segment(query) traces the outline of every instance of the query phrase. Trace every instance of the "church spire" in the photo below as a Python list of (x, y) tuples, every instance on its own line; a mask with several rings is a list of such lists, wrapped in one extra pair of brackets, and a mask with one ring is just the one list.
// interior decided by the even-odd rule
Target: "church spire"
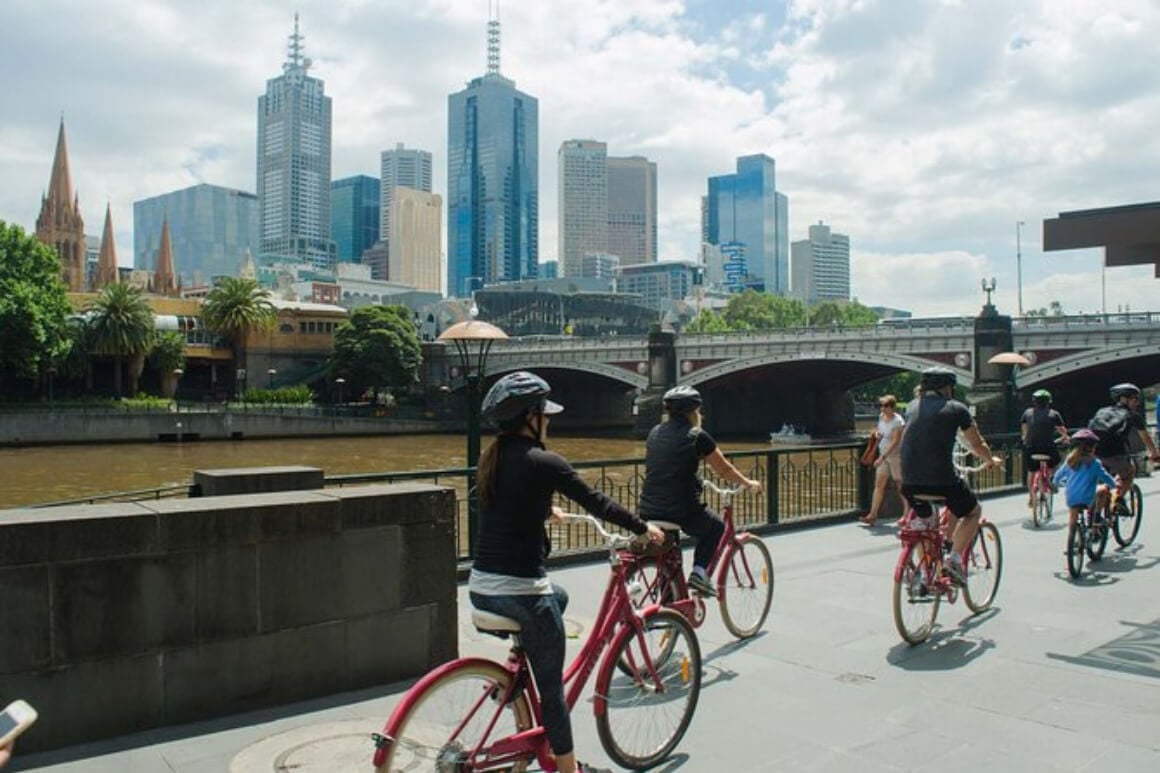
[(177, 292), (177, 287), (168, 221), (166, 217), (163, 221), (161, 236), (153, 278), (150, 284), (150, 290), (156, 294), (166, 296), (175, 296)]
[(107, 203), (105, 222), (101, 242), (97, 270), (92, 289), (99, 290), (110, 284), (114, 284), (119, 281), (118, 264), (116, 255), (110, 207)]
[(62, 278), (70, 292), (82, 292), (85, 285), (85, 253), (84, 224), (79, 211), (79, 197), (73, 190), (69, 166), (67, 144), (64, 124), (62, 115), (48, 189), (42, 200), (41, 210), (36, 222), (36, 236), (44, 243), (54, 248), (60, 257)]

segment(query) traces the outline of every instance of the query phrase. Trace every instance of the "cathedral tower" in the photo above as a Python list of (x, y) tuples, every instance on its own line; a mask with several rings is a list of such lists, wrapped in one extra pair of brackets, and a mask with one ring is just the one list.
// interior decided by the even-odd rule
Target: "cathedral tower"
[(42, 207), (36, 223), (36, 235), (39, 240), (55, 249), (60, 257), (62, 279), (72, 293), (85, 291), (85, 250), (84, 223), (79, 211), (79, 197), (74, 194), (70, 174), (65, 130), (62, 116), (48, 191), (42, 198)]
[(100, 249), (97, 270), (92, 289), (98, 291), (110, 284), (116, 284), (119, 280), (119, 276), (111, 218), (111, 209), (107, 203), (106, 215)]
[(176, 278), (168, 220), (163, 221), (155, 269), (149, 285), (149, 291), (158, 295), (175, 297), (179, 295), (179, 288)]

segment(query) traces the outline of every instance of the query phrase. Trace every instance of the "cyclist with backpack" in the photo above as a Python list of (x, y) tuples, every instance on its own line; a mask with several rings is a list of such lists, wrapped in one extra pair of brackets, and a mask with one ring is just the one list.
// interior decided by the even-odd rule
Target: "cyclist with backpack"
[(1067, 430), (1060, 413), (1051, 407), (1052, 394), (1047, 389), (1038, 389), (1032, 395), (1033, 405), (1024, 412), (1021, 419), (1021, 433), (1023, 449), (1023, 460), (1029, 497), (1028, 507), (1034, 507), (1035, 503), (1031, 496), (1033, 478), (1040, 465), (1032, 459), (1033, 455), (1048, 455), (1049, 479), (1060, 462), (1060, 455), (1057, 444), (1057, 435), (1060, 442), (1066, 442), (1068, 438)]
[[(1152, 461), (1160, 461), (1160, 455), (1154, 442), (1147, 431), (1146, 421), (1141, 410), (1142, 394), (1140, 388), (1131, 383), (1122, 383), (1111, 387), (1110, 394), (1113, 404), (1099, 409), (1087, 425), (1099, 438), (1095, 452), (1096, 456), (1112, 476), (1118, 476), (1121, 482), (1121, 488), (1125, 490), (1131, 486), (1135, 471), (1129, 452), (1128, 442), (1132, 431), (1136, 431), (1147, 448)], [(1113, 511), (1118, 512), (1122, 506), (1117, 494), (1113, 493)]]

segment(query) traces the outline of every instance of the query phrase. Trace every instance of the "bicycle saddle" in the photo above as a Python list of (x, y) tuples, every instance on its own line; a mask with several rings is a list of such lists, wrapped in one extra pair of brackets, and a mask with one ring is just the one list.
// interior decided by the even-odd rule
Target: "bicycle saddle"
[(478, 609), (472, 609), (472, 623), (480, 632), (498, 636), (504, 638), (511, 634), (516, 634), (520, 632), (521, 626), (519, 622), (513, 619)]

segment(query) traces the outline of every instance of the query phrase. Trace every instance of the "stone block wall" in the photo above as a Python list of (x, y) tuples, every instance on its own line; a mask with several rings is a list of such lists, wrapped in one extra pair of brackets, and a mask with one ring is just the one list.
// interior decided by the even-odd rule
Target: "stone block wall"
[(0, 699), (24, 698), (38, 709), (41, 720), (21, 738), (22, 750), (45, 749), (386, 683), (416, 676), (457, 654), (455, 503), (452, 489), (424, 484), (407, 484), (0, 512)]

